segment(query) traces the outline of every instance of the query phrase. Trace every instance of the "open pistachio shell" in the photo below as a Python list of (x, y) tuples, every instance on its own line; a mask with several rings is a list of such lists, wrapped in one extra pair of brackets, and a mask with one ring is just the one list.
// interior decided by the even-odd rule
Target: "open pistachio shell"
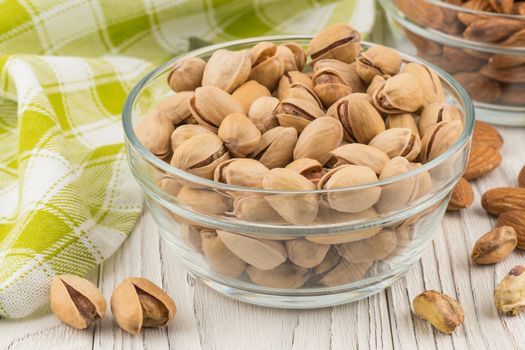
[(359, 32), (347, 24), (340, 23), (331, 26), (315, 36), (311, 41), (307, 53), (311, 57), (314, 62), (321, 59), (330, 58), (336, 59), (343, 62), (350, 63), (354, 62), (359, 53), (361, 44)]
[(216, 133), (222, 121), (227, 115), (238, 112), (242, 114), (243, 110), (242, 105), (228, 93), (214, 86), (204, 86), (196, 89), (195, 94), (189, 101), (189, 108), (193, 116), (198, 123)]
[(386, 113), (392, 113), (415, 112), (424, 105), (425, 101), (423, 93), (418, 77), (411, 73), (400, 73), (385, 81), (383, 85), (376, 90), (373, 96), (373, 102), (377, 109)]
[(229, 250), (249, 264), (261, 270), (271, 270), (286, 261), (287, 253), (285, 246), (280, 241), (263, 240), (251, 238), (235, 233), (217, 230), (218, 235)]
[(215, 191), (199, 189), (195, 189), (188, 186), (183, 186), (177, 195), (177, 200), (190, 207), (195, 211), (210, 215), (221, 215), (230, 210), (232, 203), (231, 199)]
[(327, 253), (322, 261), (317, 265), (313, 268), (315, 275), (319, 275), (324, 273), (330, 270), (336, 266), (339, 262), (341, 258), (340, 257), (335, 247), (331, 245)]
[(418, 128), (418, 124), (416, 121), (417, 116), (409, 113), (403, 113), (401, 114), (392, 114), (387, 117), (385, 121), (385, 125), (387, 129), (396, 128), (407, 128), (411, 130), (414, 135), (421, 136)]
[(463, 131), (463, 124), (459, 121), (450, 121), (452, 122), (443, 121), (435, 124), (426, 131), (422, 141), (422, 146), (420, 160), (425, 163), (434, 159), (443, 153), (455, 143)]
[(196, 57), (191, 57), (183, 60), (180, 60), (175, 63), (168, 77), (168, 83), (173, 91), (177, 92), (186, 91), (192, 91), (201, 86), (201, 82), (206, 64), (206, 62), (200, 58)]
[[(414, 197), (414, 191), (417, 191), (417, 180), (414, 176), (401, 180), (383, 186), (381, 196), (375, 207), (379, 212), (384, 213), (405, 207)], [(410, 163), (406, 158), (397, 156), (387, 162), (381, 172), (379, 179), (381, 180), (402, 174), (410, 170)]]
[(314, 159), (306, 158), (300, 158), (288, 164), (285, 168), (290, 169), (296, 171), (303, 176), (312, 181), (312, 183), (316, 184), (324, 174), (324, 170), (322, 164), (318, 161)]
[(406, 72), (411, 73), (416, 76), (419, 82), (419, 86), (421, 87), (424, 101), (423, 105), (425, 106), (431, 103), (436, 102), (442, 102), (444, 99), (443, 88), (439, 76), (429, 67), (425, 65), (416, 63), (408, 63), (403, 67), (402, 72)]
[(267, 131), (279, 125), (275, 113), (275, 111), (280, 102), (277, 98), (273, 97), (258, 97), (252, 104), (249, 111), (248, 116), (255, 125), (263, 135)]
[(194, 95), (194, 91), (183, 91), (167, 97), (160, 101), (156, 106), (166, 117), (172, 124), (176, 125), (181, 123), (191, 116), (191, 112), (189, 108), (189, 101)]
[(272, 207), (265, 199), (263, 196), (255, 194), (246, 194), (244, 195), (235, 197), (233, 205), (233, 214), (240, 220), (252, 222), (275, 223), (284, 223), (286, 222)]
[(286, 241), (286, 249), (288, 253), (288, 256), (291, 261), (298, 266), (306, 268), (311, 268), (321, 263), (326, 255), (331, 245), (325, 245), (319, 244), (303, 239), (294, 240)]
[(236, 99), (241, 105), (245, 114), (248, 114), (251, 106), (254, 101), (260, 97), (267, 97), (271, 96), (270, 91), (264, 86), (260, 84), (254, 80), (249, 80), (240, 86), (232, 93), (232, 97)]
[(291, 127), (282, 127), (278, 126), (269, 130), (262, 135), (259, 143), (253, 152), (250, 157), (258, 160), (263, 164), (270, 169), (286, 166), (293, 158), (293, 151), (297, 141), (297, 130)]
[(216, 87), (226, 92), (230, 93), (246, 81), (247, 81), (251, 71), (251, 60), (249, 50), (232, 51), (221, 49), (214, 52), (207, 63), (203, 73), (202, 84), (203, 87), (210, 86)]
[(276, 52), (276, 56), (280, 57), (284, 64), (284, 72), (297, 71), (302, 71), (304, 66), (306, 62), (306, 54), (302, 46), (294, 42), (288, 42), (277, 46)]
[(232, 113), (224, 118), (218, 130), (218, 136), (224, 143), (224, 145), (231, 155), (235, 157), (245, 157), (256, 149), (261, 139), (261, 133), (250, 119), (242, 113)]
[(384, 229), (375, 235), (366, 239), (358, 241), (337, 245), (336, 247), (340, 255), (346, 260), (351, 263), (360, 264), (372, 261), (384, 259), (394, 251), (397, 243), (397, 237), (395, 231), (391, 229)]
[(364, 263), (358, 264), (353, 264), (344, 259), (340, 259), (340, 262), (332, 269), (328, 272), (321, 278), (320, 282), (326, 286), (337, 286), (347, 284), (358, 281), (364, 277), (369, 269), (372, 265), (374, 261), (369, 261)]
[(434, 102), (426, 106), (421, 113), (421, 116), (419, 120), (419, 129), (420, 135), (424, 136), (427, 131), (434, 125), (440, 122), (445, 121), (449, 122), (458, 121), (462, 122), (463, 119), (462, 114), (456, 107), (442, 102)]
[(374, 147), (367, 145), (356, 143), (343, 145), (330, 152), (337, 160), (337, 165), (349, 164), (356, 165), (361, 165), (369, 167), (377, 174), (380, 174), (384, 166), (389, 159), (388, 155), (382, 151)]
[(255, 45), (250, 51), (252, 65), (250, 75), (250, 79), (256, 80), (256, 81), (265, 86), (271, 91), (275, 90), (279, 81), (285, 70), (284, 62), (280, 57), (276, 55), (277, 51), (277, 47), (275, 44), (268, 42), (262, 42)]
[(135, 129), (136, 136), (143, 145), (147, 149), (158, 157), (163, 158), (171, 152), (170, 137), (174, 129), (173, 125), (169, 120), (164, 113), (157, 109), (153, 109), (145, 115)]
[(412, 133), (411, 129), (407, 128), (391, 128), (378, 134), (370, 141), (369, 145), (374, 147), (386, 153), (390, 157), (402, 156), (410, 160), (415, 160), (420, 153), (421, 147), (421, 141), (418, 135)]
[(311, 78), (307, 74), (300, 71), (291, 71), (284, 74), (281, 78), (279, 82), (278, 93), (277, 97), (281, 100), (287, 99), (287, 94), (289, 89), (294, 85), (298, 86), (302, 86), (311, 90), (313, 90), (313, 83)]
[(312, 121), (324, 115), (323, 110), (319, 108), (319, 106), (307, 100), (294, 98), (282, 100), (276, 111), (276, 115), (280, 125), (287, 127), (292, 127), (296, 129), (298, 133), (301, 133), (306, 126)]
[(232, 185), (255, 188), (262, 188), (262, 180), (263, 178), (269, 170), (268, 168), (258, 161), (250, 158), (242, 158), (238, 159), (231, 159), (222, 163), (215, 169), (214, 176), (214, 180), (223, 182)]
[(171, 161), (171, 165), (188, 172), (208, 179), (212, 179), (215, 168), (222, 162), (230, 157), (224, 148), (222, 141), (213, 133), (208, 134), (204, 133), (195, 136), (183, 142), (174, 152)]
[(171, 135), (171, 147), (174, 152), (184, 141), (185, 141), (197, 135), (202, 134), (213, 134), (213, 132), (206, 128), (199, 125), (191, 124), (187, 124), (185, 125), (181, 125), (176, 128)]
[(386, 47), (377, 45), (370, 48), (361, 54), (357, 59), (357, 72), (359, 75), (365, 82), (370, 83), (375, 76), (380, 75), (388, 75), (392, 76), (399, 73), (402, 61), (400, 55), (393, 49)]

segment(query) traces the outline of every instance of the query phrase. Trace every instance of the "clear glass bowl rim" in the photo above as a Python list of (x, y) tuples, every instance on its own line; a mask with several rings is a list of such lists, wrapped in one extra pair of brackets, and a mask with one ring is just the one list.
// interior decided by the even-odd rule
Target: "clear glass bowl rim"
[[(406, 60), (427, 65), (437, 72), (440, 78), (446, 81), (453, 89), (460, 98), (459, 102), (463, 103), (465, 118), (463, 132), (455, 143), (445, 152), (431, 161), (419, 167), (399, 175), (365, 184), (331, 189), (301, 191), (287, 190), (269, 190), (231, 185), (200, 177), (174, 167), (158, 158), (143, 146), (136, 136), (132, 123), (132, 108), (134, 103), (141, 91), (148, 83), (173, 66), (175, 62), (186, 58), (210, 53), (220, 49), (226, 49), (236, 46), (254, 44), (264, 41), (278, 42), (311, 40), (313, 35), (281, 35), (277, 36), (265, 36), (243, 39), (207, 46), (178, 56), (154, 69), (138, 82), (128, 95), (123, 108), (122, 120), (125, 137), (131, 147), (137, 151), (142, 158), (168, 175), (211, 188), (229, 191), (238, 191), (265, 194), (323, 194), (359, 190), (378, 186), (382, 186), (404, 180), (418, 175), (438, 166), (462, 149), (469, 140), (473, 132), (475, 116), (473, 103), (464, 88), (449, 74), (440, 68), (420, 58), (395, 50)], [(367, 48), (378, 44), (362, 41), (361, 46)]]

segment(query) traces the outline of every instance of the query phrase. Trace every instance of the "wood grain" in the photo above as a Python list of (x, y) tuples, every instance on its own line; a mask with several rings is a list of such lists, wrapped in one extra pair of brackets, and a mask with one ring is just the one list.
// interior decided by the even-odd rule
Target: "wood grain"
[[(24, 320), (0, 320), (0, 349), (147, 349), (222, 350), (251, 349), (318, 350), (377, 349), (525, 349), (525, 314), (512, 318), (499, 316), (493, 304), (492, 293), (498, 282), (511, 267), (525, 260), (525, 251), (517, 251), (504, 261), (494, 266), (473, 266), (469, 258), (474, 242), (495, 225), (495, 218), (487, 215), (480, 205), (481, 194), (488, 189), (499, 186), (516, 186), (519, 172), (525, 161), (525, 130), (500, 127), (506, 143), (503, 148), (503, 163), (496, 171), (472, 183), (475, 194), (474, 206), (466, 210), (447, 214), (440, 230), (420, 261), (397, 283), (381, 293), (353, 304), (317, 310), (282, 310), (258, 307), (231, 300), (211, 290), (187, 274), (168, 246), (160, 240), (154, 221), (148, 213), (144, 214), (131, 235), (120, 250), (89, 276), (97, 282), (109, 303), (113, 288), (127, 276), (143, 276), (162, 286), (177, 301), (177, 314), (173, 323), (167, 328), (145, 330), (140, 336), (134, 337), (120, 330), (113, 321), (110, 310), (105, 320), (96, 326), (84, 331), (78, 331), (62, 324), (51, 315), (45, 314)], [(465, 309), (465, 323), (450, 336), (438, 333), (427, 323), (415, 317), (411, 311), (411, 300), (424, 289), (435, 289), (457, 298)]]

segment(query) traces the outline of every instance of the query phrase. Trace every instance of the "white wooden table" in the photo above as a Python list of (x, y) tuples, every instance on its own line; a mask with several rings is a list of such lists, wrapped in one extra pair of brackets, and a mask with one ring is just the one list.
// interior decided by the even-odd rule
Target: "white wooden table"
[[(525, 163), (525, 129), (499, 128), (505, 139), (502, 166), (491, 174), (474, 183), (475, 203), (472, 207), (459, 213), (447, 213), (442, 228), (424, 254), (422, 260), (411, 269), (405, 277), (388, 289), (374, 296), (349, 305), (307, 311), (269, 309), (241, 303), (227, 298), (211, 290), (188, 275), (171, 251), (159, 238), (154, 221), (148, 213), (144, 214), (129, 238), (118, 252), (89, 276), (97, 283), (108, 301), (114, 287), (124, 278), (130, 276), (144, 276), (163, 286), (176, 301), (178, 310), (173, 323), (167, 328), (145, 330), (140, 336), (132, 336), (119, 329), (112, 320), (110, 311), (104, 321), (84, 331), (77, 331), (61, 323), (49, 314), (18, 321), (0, 320), (0, 349), (72, 349), (79, 350), (102, 349), (179, 349), (183, 350), (206, 349), (246, 350), (270, 349), (274, 350), (289, 349), (337, 350), (342, 349), (525, 349), (525, 314), (512, 318), (499, 316), (493, 304), (493, 290), (504, 274), (514, 265), (525, 262), (525, 252), (518, 251), (497, 266), (473, 266), (469, 258), (472, 246), (478, 237), (493, 227), (496, 219), (487, 215), (480, 205), (481, 194), (492, 187), (503, 186), (515, 186), (518, 172)], [(450, 336), (441, 334), (433, 330), (430, 325), (414, 316), (411, 311), (411, 299), (425, 289), (437, 289), (458, 299), (465, 309), (465, 323)]]

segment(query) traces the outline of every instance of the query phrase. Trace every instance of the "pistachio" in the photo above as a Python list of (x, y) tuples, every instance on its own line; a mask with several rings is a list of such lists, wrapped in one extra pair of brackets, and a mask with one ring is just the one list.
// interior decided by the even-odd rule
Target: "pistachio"
[(503, 260), (516, 248), (517, 242), (517, 236), (514, 228), (507, 226), (502, 226), (488, 232), (477, 240), (474, 246), (471, 257), (472, 261), (479, 264), (494, 264)]
[(145, 115), (135, 129), (135, 132), (138, 139), (144, 146), (147, 149), (159, 158), (163, 158), (171, 153), (171, 149), (170, 140), (170, 136), (174, 129), (173, 125), (169, 120), (164, 113), (157, 109), (153, 109)]
[(427, 131), (434, 125), (443, 121), (450, 122), (457, 121), (462, 122), (462, 113), (454, 106), (441, 102), (436, 102), (429, 104), (423, 109), (419, 122), (419, 131), (420, 135), (424, 136)]
[(183, 91), (167, 97), (162, 100), (157, 104), (156, 108), (163, 112), (166, 118), (174, 125), (179, 124), (183, 122), (191, 116), (191, 112), (189, 108), (189, 101), (194, 95), (194, 91)]
[(88, 327), (96, 320), (103, 319), (105, 315), (106, 305), (103, 295), (95, 285), (86, 279), (77, 276), (69, 275), (56, 275), (51, 282), (50, 299), (51, 308), (56, 317), (65, 323), (77, 329), (83, 329)]
[(261, 97), (270, 97), (271, 95), (268, 89), (254, 80), (249, 80), (240, 86), (232, 93), (232, 97), (237, 100), (242, 107), (245, 114), (248, 114), (251, 106), (254, 101)]
[(375, 106), (381, 111), (388, 113), (416, 112), (425, 102), (423, 92), (418, 77), (411, 73), (400, 73), (391, 78), (386, 80), (385, 83), (376, 90), (372, 98)]
[(237, 51), (232, 51), (221, 49), (214, 52), (207, 63), (203, 73), (202, 84), (203, 87), (207, 87), (211, 86), (216, 87), (228, 93), (232, 92), (249, 78), (251, 70), (251, 60), (249, 51), (245, 50)]
[(326, 59), (315, 62), (312, 80), (314, 85), (314, 91), (323, 103), (324, 107), (328, 107), (341, 98), (352, 92), (352, 87), (350, 84), (353, 72), (349, 64), (332, 59)]
[(337, 245), (336, 247), (341, 257), (351, 263), (358, 264), (367, 263), (371, 261), (380, 260), (385, 258), (393, 252), (397, 243), (397, 237), (395, 231), (391, 229), (384, 229), (369, 238)]
[(350, 63), (354, 62), (360, 50), (360, 33), (352, 27), (346, 24), (338, 23), (327, 28), (313, 38), (307, 51), (307, 55), (311, 56), (311, 57), (314, 62), (321, 59), (332, 58), (343, 62)]
[[(367, 188), (337, 192), (330, 192), (326, 194), (324, 199), (330, 207), (339, 211), (353, 213), (357, 213), (365, 210), (371, 207), (376, 203), (380, 196), (381, 191), (381, 187), (375, 186)], [(318, 188), (328, 190), (338, 188), (365, 184), (377, 181), (377, 177), (374, 171), (369, 167), (358, 165), (343, 165), (331, 170), (322, 177), (318, 184)]]
[(271, 270), (261, 270), (251, 266), (247, 267), (246, 273), (252, 282), (266, 287), (275, 288), (295, 289), (303, 286), (310, 276), (307, 269), (296, 267), (295, 265), (288, 263), (284, 263)]
[(367, 144), (377, 135), (384, 131), (385, 131), (385, 125), (383, 119), (370, 102), (362, 98), (357, 98), (351, 101), (353, 102), (347, 104), (346, 116), (344, 112), (340, 117), (341, 122), (350, 139), (355, 139), (357, 142)]
[(188, 124), (179, 126), (175, 129), (171, 135), (171, 147), (174, 152), (184, 141), (185, 141), (197, 135), (202, 134), (213, 134), (213, 132), (206, 128), (199, 125)]
[[(428, 171), (419, 173), (416, 177), (416, 183), (411, 200), (416, 200), (422, 197), (430, 192), (433, 188), (433, 181)], [(420, 163), (409, 163), (409, 170), (419, 168), (422, 164)]]
[(292, 71), (302, 71), (304, 66), (306, 62), (306, 54), (303, 48), (298, 44), (294, 42), (288, 42), (277, 46), (276, 56), (280, 57), (284, 64), (284, 72), (286, 73)]
[(337, 251), (334, 246), (330, 246), (330, 247), (327, 253), (324, 258), (319, 264), (314, 267), (314, 271), (315, 275), (319, 275), (324, 273), (330, 270), (336, 266), (340, 261), (341, 259)]
[(320, 162), (314, 159), (306, 158), (302, 158), (293, 161), (284, 168), (293, 170), (305, 177), (313, 183), (316, 184), (320, 179), (324, 173), (322, 165)]
[(233, 214), (240, 220), (251, 222), (276, 223), (284, 223), (283, 219), (262, 196), (255, 194), (247, 194), (240, 196), (236, 196), (233, 203)]
[(248, 113), (248, 116), (262, 134), (273, 128), (279, 126), (275, 113), (275, 111), (280, 102), (277, 98), (273, 97), (258, 97), (252, 104)]
[(459, 121), (450, 121), (452, 122), (442, 121), (430, 127), (425, 133), (421, 142), (422, 145), (420, 158), (423, 163), (429, 162), (439, 156), (453, 145), (462, 133), (463, 129), (462, 123)]
[(217, 230), (217, 234), (228, 249), (240, 258), (249, 264), (261, 270), (271, 270), (284, 262), (287, 258), (287, 253), (286, 249), (282, 243), (278, 241), (262, 240), (247, 237), (240, 234)]
[(298, 71), (289, 71), (282, 76), (279, 82), (278, 92), (278, 96), (279, 100), (283, 100), (287, 98), (289, 90), (292, 86), (301, 87), (308, 89), (313, 91), (313, 83), (311, 78), (305, 73)]
[(342, 142), (343, 134), (341, 123), (336, 119), (327, 116), (318, 118), (307, 125), (299, 136), (293, 152), (294, 159), (309, 158), (314, 159), (323, 164), (327, 162), (331, 157), (330, 152), (334, 150)]
[[(317, 216), (318, 206), (318, 200), (316, 194), (272, 194), (264, 197), (277, 213), (290, 223), (297, 224), (307, 224), (313, 222)], [(315, 185), (307, 179), (293, 170), (281, 168), (276, 168), (269, 171), (263, 179), (263, 189), (272, 190), (310, 191), (315, 190)]]
[(304, 100), (322, 109), (324, 108), (322, 102), (313, 89), (301, 84), (292, 84), (290, 88), (286, 90), (286, 94), (283, 100), (290, 99), (295, 99)]
[(360, 165), (366, 166), (372, 169), (376, 174), (380, 174), (384, 166), (389, 160), (389, 156), (382, 151), (374, 147), (367, 145), (356, 143), (343, 145), (330, 152), (337, 160), (336, 166), (345, 164)]
[(269, 169), (260, 162), (256, 160), (247, 158), (243, 158), (239, 159), (231, 159), (222, 163), (215, 169), (214, 176), (214, 180), (223, 182), (232, 185), (255, 188), (262, 188), (262, 179), (269, 170)]
[(179, 233), (181, 237), (187, 244), (198, 252), (202, 252), (201, 231), (203, 228), (198, 227), (194, 225), (182, 223), (179, 223)]
[(126, 279), (116, 287), (112, 294), (111, 301), (111, 309), (114, 317), (121, 328), (130, 333), (138, 335), (143, 327), (157, 327), (164, 326), (172, 319), (176, 312), (176, 306), (173, 300), (161, 289), (149, 280), (142, 278), (135, 277)]
[(303, 99), (291, 98), (281, 101), (276, 111), (276, 115), (280, 125), (287, 127), (292, 127), (296, 129), (298, 133), (301, 133), (306, 126), (312, 121), (324, 115), (323, 110), (313, 103)]
[(195, 94), (189, 101), (189, 107), (192, 115), (199, 124), (217, 133), (217, 131), (223, 119), (229, 114), (238, 112), (243, 113), (243, 107), (228, 93), (214, 86), (204, 86), (196, 89)]
[[(413, 200), (418, 190), (416, 177), (413, 176), (408, 178), (391, 183), (383, 186), (380, 199), (378, 201), (375, 206), (379, 212), (384, 213), (405, 207), (411, 200)], [(381, 172), (379, 179), (381, 180), (402, 174), (410, 170), (410, 163), (406, 158), (397, 156), (391, 159), (387, 162)]]
[(244, 261), (229, 250), (219, 236), (215, 230), (202, 230), (201, 235), (202, 249), (207, 259), (208, 264), (212, 270), (219, 274), (230, 277), (239, 277), (245, 270), (247, 265)]
[(293, 152), (297, 139), (297, 133), (296, 129), (289, 127), (276, 127), (269, 130), (262, 135), (259, 143), (251, 155), (251, 157), (258, 160), (263, 164), (270, 169), (286, 166), (293, 158)]
[(203, 133), (195, 136), (183, 142), (174, 152), (171, 161), (171, 165), (188, 172), (208, 179), (212, 179), (215, 168), (220, 163), (229, 158), (228, 154), (225, 150), (222, 142), (219, 137), (213, 134)]
[(405, 113), (401, 114), (392, 114), (387, 117), (385, 121), (385, 125), (387, 129), (394, 128), (409, 128), (413, 134), (419, 136), (421, 135), (418, 128), (418, 125), (413, 114)]
[(394, 50), (390, 48), (378, 45), (370, 48), (366, 51), (361, 53), (357, 60), (357, 72), (361, 79), (367, 83), (370, 83), (375, 76), (380, 75), (388, 75), (392, 76), (399, 73), (401, 66), (401, 56)]
[(416, 63), (408, 63), (402, 68), (402, 73), (410, 73), (414, 75), (417, 79), (422, 92), (423, 98), (423, 106), (427, 105), (434, 102), (442, 102), (444, 98), (442, 85), (439, 76), (431, 68), (425, 65)]
[(268, 42), (260, 42), (250, 49), (251, 63), (250, 79), (252, 79), (267, 87), (270, 91), (274, 91), (280, 79), (284, 72), (285, 68), (283, 60), (276, 54), (277, 50), (277, 46), (275, 44)]
[(385, 82), (389, 76), (387, 76), (375, 75), (372, 80), (368, 86), (366, 90), (366, 92), (371, 98), (375, 93)]
[(176, 92), (185, 91), (191, 91), (201, 86), (204, 71), (206, 64), (206, 62), (200, 58), (196, 57), (190, 57), (176, 62), (168, 76), (168, 83), (172, 90)]
[(515, 316), (525, 309), (525, 267), (521, 265), (517, 265), (512, 268), (499, 284), (494, 293), (495, 302), (497, 310), (502, 313), (509, 316)]
[(183, 185), (180, 181), (168, 175), (166, 175), (157, 180), (157, 185), (162, 191), (171, 195), (176, 196), (179, 192)]
[(221, 215), (230, 210), (231, 206), (231, 199), (215, 191), (211, 191), (202, 189), (195, 189), (188, 186), (184, 186), (179, 191), (176, 198), (181, 203), (193, 209), (194, 211), (210, 215)]
[(436, 291), (429, 290), (422, 293), (415, 297), (412, 303), (413, 303), (414, 312), (421, 318), (430, 322), (432, 326), (442, 333), (451, 334), (457, 327), (463, 323), (464, 319), (464, 314), (463, 309), (457, 300)]
[(301, 267), (307, 268), (311, 268), (321, 263), (325, 257), (331, 245), (325, 245), (319, 244), (303, 239), (296, 239), (296, 240), (285, 241), (289, 259), (295, 264)]
[(418, 135), (413, 134), (410, 128), (391, 128), (378, 134), (370, 141), (369, 145), (374, 147), (386, 153), (390, 157), (402, 156), (409, 160), (413, 160), (417, 158), (421, 149), (421, 141)]
[(326, 273), (326, 275), (321, 278), (320, 282), (328, 287), (341, 285), (348, 284), (355, 282), (363, 278), (372, 265), (373, 262), (370, 261), (365, 263), (359, 264), (353, 264), (344, 259), (340, 259), (340, 262), (332, 269)]
[(218, 136), (224, 143), (224, 145), (233, 156), (238, 157), (244, 157), (254, 151), (260, 142), (261, 136), (260, 132), (252, 121), (242, 113), (232, 113), (224, 118), (218, 130)]

